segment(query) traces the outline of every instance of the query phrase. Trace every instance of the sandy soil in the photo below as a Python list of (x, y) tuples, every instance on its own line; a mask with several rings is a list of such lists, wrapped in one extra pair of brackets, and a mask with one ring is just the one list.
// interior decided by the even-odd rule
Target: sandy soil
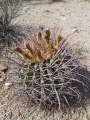
[[(83, 64), (87, 65), (89, 71), (90, 69), (89, 65), (90, 63), (90, 46), (89, 48), (90, 42), (90, 13), (90, 5), (89, 1), (77, 0), (67, 0), (63, 2), (56, 2), (49, 4), (46, 3), (46, 1), (42, 2), (38, 1), (32, 1), (24, 3), (23, 6), (22, 13), (24, 13), (24, 14), (20, 16), (13, 21), (11, 22), (14, 24), (26, 26), (29, 26), (29, 31), (31, 31), (35, 29), (44, 29), (48, 28), (53, 29), (57, 28), (58, 29), (62, 29), (62, 34), (65, 38), (68, 34), (72, 34), (73, 30), (74, 32), (74, 34), (70, 38), (69, 40), (71, 44), (79, 41), (81, 42), (77, 45), (77, 49), (81, 49), (79, 48), (83, 47), (83, 55), (84, 55), (86, 59), (85, 62), (83, 60)], [(8, 109), (0, 109), (0, 120), (41, 120), (41, 119), (45, 120), (44, 116), (43, 118), (43, 113), (40, 115), (36, 113), (32, 112), (34, 113), (30, 116), (30, 114), (28, 110), (25, 112), (24, 111), (26, 110), (23, 100), (19, 99), (19, 102), (17, 99), (17, 103), (11, 103), (9, 108)], [(68, 112), (65, 116), (56, 114), (54, 118), (56, 120), (79, 120), (90, 120), (90, 106), (87, 107), (87, 112), (81, 108), (78, 109), (80, 110), (75, 111), (75, 114), (73, 110), (70, 114), (70, 116)], [(1, 101), (0, 104), (4, 106), (4, 108), (5, 108), (6, 103), (9, 101), (8, 95), (9, 97), (11, 92), (7, 90), (3, 90), (3, 89), (2, 85), (1, 88), (0, 88), (2, 92), (0, 92)], [(53, 120), (52, 116), (47, 119), (49, 120)], [(8, 100), (4, 99), (7, 98)], [(15, 114), (14, 112), (15, 110)]]
[[(51, 28), (55, 29), (55, 26), (58, 29), (62, 29), (62, 34), (65, 38), (68, 34), (71, 34), (74, 30), (75, 32), (70, 41), (72, 43), (76, 43), (77, 41), (81, 41), (80, 42), (77, 47), (79, 47), (79, 50), (82, 46), (83, 47), (83, 51), (88, 51), (85, 53), (89, 52), (90, 51), (90, 46), (89, 48), (90, 40), (89, 42), (90, 34), (90, 14), (89, 16), (90, 9), (90, 5), (89, 1), (77, 0), (68, 0), (60, 2), (56, 2), (49, 4), (47, 4), (47, 0), (46, 1), (44, 0), (44, 2), (36, 1), (28, 2), (24, 4), (23, 8), (22, 13), (26, 13), (16, 19), (13, 23), (14, 24), (16, 24), (26, 26), (30, 26), (29, 28), (29, 32), (31, 26), (31, 32), (33, 27), (33, 29), (39, 28), (39, 29), (43, 27), (44, 29), (48, 28), (52, 29)], [(86, 55), (87, 59), (86, 63), (83, 64), (86, 64), (88, 67), (89, 70), (89, 63), (90, 55), (89, 53), (87, 54), (89, 55), (83, 54)]]

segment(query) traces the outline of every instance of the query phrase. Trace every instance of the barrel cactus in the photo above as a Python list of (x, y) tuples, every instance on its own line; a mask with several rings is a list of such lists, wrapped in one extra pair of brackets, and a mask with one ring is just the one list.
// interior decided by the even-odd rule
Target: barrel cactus
[(38, 33), (38, 37), (32, 37), (32, 39), (28, 42), (24, 42), (24, 46), (22, 45), (13, 49), (14, 54), (12, 58), (9, 57), (9, 62), (12, 61), (11, 64), (13, 72), (12, 76), (17, 76), (15, 80), (14, 78), (14, 83), (18, 83), (18, 88), (23, 87), (26, 92), (28, 93), (30, 100), (31, 103), (33, 103), (38, 106), (38, 108), (50, 109), (57, 108), (60, 110), (63, 106), (64, 105), (70, 105), (73, 101), (76, 103), (80, 102), (83, 95), (79, 87), (82, 86), (82, 91), (83, 89), (88, 87), (84, 84), (83, 78), (82, 80), (83, 75), (80, 73), (81, 69), (81, 68), (75, 54), (73, 54), (72, 49), (67, 42), (67, 41), (61, 34), (57, 36), (57, 38), (52, 37), (50, 31), (51, 30), (46, 30), (44, 35), (43, 36), (41, 32)]

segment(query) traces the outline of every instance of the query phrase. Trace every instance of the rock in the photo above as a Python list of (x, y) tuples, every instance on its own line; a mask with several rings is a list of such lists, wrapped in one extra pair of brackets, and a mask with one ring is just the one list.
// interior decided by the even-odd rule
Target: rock
[(5, 91), (6, 90), (9, 89), (12, 84), (11, 82), (6, 82), (4, 86)]
[(75, 33), (73, 32), (79, 33), (79, 30), (77, 29), (73, 29), (72, 32)]
[(5, 72), (8, 68), (8, 66), (4, 61), (0, 61), (0, 71), (1, 71)]
[(62, 20), (66, 20), (68, 18), (62, 17)]

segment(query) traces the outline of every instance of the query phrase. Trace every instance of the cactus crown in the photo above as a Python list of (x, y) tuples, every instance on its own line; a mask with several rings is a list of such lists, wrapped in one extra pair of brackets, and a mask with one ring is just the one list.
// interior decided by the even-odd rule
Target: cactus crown
[(63, 38), (61, 35), (58, 35), (57, 39), (54, 41), (51, 40), (50, 35), (50, 30), (46, 30), (46, 33), (44, 38), (43, 40), (41, 32), (38, 33), (38, 39), (34, 41), (33, 40), (33, 45), (32, 46), (28, 43), (26, 43), (26, 48), (27, 49), (23, 50), (22, 49), (18, 47), (14, 49), (16, 51), (20, 53), (24, 58), (25, 59), (29, 62), (32, 63), (36, 62), (34, 61), (39, 62), (43, 62), (48, 59), (51, 59), (53, 55), (54, 54), (55, 54), (58, 49), (59, 43)]

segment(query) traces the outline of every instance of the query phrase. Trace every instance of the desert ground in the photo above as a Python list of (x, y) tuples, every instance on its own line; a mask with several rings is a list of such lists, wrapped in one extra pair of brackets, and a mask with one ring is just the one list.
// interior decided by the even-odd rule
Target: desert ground
[[(89, 1), (79, 0), (68, 0), (60, 2), (47, 2), (50, 0), (39, 1), (33, 0), (35, 1), (32, 1), (24, 3), (22, 11), (22, 15), (17, 18), (13, 21), (13, 24), (19, 25), (28, 26), (27, 29), (33, 33), (34, 32), (32, 31), (37, 29), (39, 32), (40, 28), (42, 29), (47, 29), (47, 28), (51, 29), (54, 28), (52, 29), (58, 28), (56, 29), (61, 29), (61, 32), (64, 37), (68, 36), (68, 35), (73, 33), (74, 30), (74, 34), (70, 37), (70, 43), (72, 43), (80, 41), (80, 42), (77, 47), (78, 48), (83, 47), (83, 51), (87, 51), (85, 52), (88, 53), (90, 48), (89, 45), (89, 40), (90, 24), (89, 20), (90, 20), (89, 12), (90, 10), (89, 6), (90, 2)], [(89, 55), (83, 54), (87, 56), (87, 60), (85, 64), (87, 64), (89, 70), (89, 61), (90, 55), (88, 54)]]
[[(49, 3), (48, 1), (50, 0), (38, 1), (34, 0), (32, 1), (27, 1), (23, 2), (22, 13), (23, 14), (16, 18), (12, 21), (13, 26), (14, 24), (19, 25), (25, 27), (26, 27), (26, 31), (30, 32), (30, 34), (33, 34), (34, 31), (42, 30), (43, 29), (44, 30), (48, 28), (52, 30), (57, 29), (59, 29), (62, 35), (62, 36), (67, 37), (69, 34), (68, 41), (69, 41), (71, 45), (77, 43), (79, 40), (79, 43), (74, 46), (74, 48), (82, 53), (84, 58), (86, 58), (83, 60), (82, 58), (81, 62), (82, 66), (88, 67), (87, 68), (87, 70), (90, 71), (90, 65), (89, 67), (90, 61), (90, 14), (90, 1), (78, 0), (63, 0), (60, 2), (55, 2)], [(32, 108), (28, 108), (27, 105), (28, 99), (26, 95), (22, 94), (14, 95), (14, 93), (11, 88), (8, 89), (4, 87), (4, 85), (0, 84), (0, 120), (47, 120), (90, 120), (90, 101), (85, 105), (86, 107), (86, 109), (82, 108), (84, 107), (78, 107), (75, 111), (73, 108), (70, 112), (66, 111), (68, 112), (64, 115), (61, 113), (54, 113), (54, 115), (53, 117), (51, 112), (51, 114), (43, 112), (39, 113)]]

